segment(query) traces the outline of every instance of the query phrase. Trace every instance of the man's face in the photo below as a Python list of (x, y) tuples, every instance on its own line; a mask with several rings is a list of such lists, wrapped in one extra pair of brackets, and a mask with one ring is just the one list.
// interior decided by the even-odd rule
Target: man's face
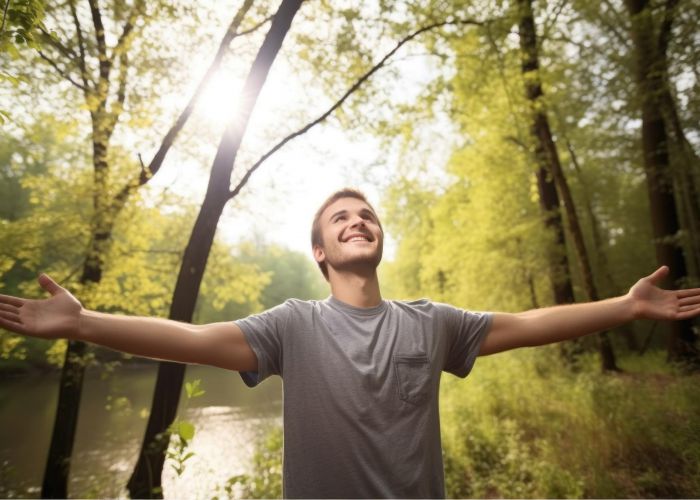
[(376, 215), (366, 203), (356, 198), (341, 198), (330, 205), (325, 209), (320, 218), (321, 238), (324, 246), (316, 246), (313, 250), (315, 259), (319, 262), (325, 261), (328, 267), (340, 271), (345, 271), (375, 269), (381, 260), (383, 247), (383, 235)]

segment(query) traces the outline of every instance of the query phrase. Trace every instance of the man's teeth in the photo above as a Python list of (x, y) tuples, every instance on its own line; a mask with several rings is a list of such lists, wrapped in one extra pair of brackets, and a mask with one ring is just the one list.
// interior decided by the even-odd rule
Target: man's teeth
[(365, 237), (360, 236), (356, 236), (349, 239), (348, 242), (361, 241), (369, 241), (369, 239)]

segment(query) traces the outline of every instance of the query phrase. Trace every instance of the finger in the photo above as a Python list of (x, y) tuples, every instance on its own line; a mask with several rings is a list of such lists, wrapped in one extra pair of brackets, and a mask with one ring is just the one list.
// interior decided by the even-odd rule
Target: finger
[(657, 285), (668, 275), (669, 271), (668, 266), (661, 266), (653, 273), (647, 277), (653, 284)]
[(700, 306), (696, 306), (696, 307), (683, 311), (679, 312), (677, 315), (677, 319), (680, 320), (690, 319), (700, 315)]
[(0, 312), (9, 312), (17, 314), (19, 313), (19, 308), (16, 306), (0, 303)]
[(19, 307), (24, 303), (24, 300), (17, 297), (0, 294), (0, 303), (14, 305), (14, 306)]
[(680, 299), (681, 298), (696, 296), (700, 296), (700, 288), (695, 288), (691, 289), (687, 289), (679, 290), (677, 291), (677, 295)]
[(17, 333), (22, 333), (22, 334), (26, 333), (26, 328), (22, 323), (3, 318), (4, 317), (0, 316), (0, 328), (1, 328)]
[(14, 322), (21, 323), (21, 320), (19, 314), (5, 311), (0, 311), (0, 318), (6, 319), (6, 320)]
[(64, 289), (59, 285), (46, 274), (41, 274), (38, 279), (39, 283), (43, 289), (50, 293), (53, 296), (62, 291)]
[(700, 304), (700, 295), (696, 295), (698, 296), (693, 296), (682, 298), (678, 301), (678, 304), (682, 306), (687, 305)]

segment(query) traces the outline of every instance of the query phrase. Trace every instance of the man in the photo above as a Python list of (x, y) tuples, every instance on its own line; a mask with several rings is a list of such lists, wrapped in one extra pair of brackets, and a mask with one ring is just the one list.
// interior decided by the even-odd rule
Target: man
[(438, 389), (442, 370), (466, 378), (477, 357), (516, 348), (557, 342), (608, 329), (637, 318), (664, 320), (685, 319), (700, 315), (700, 289), (668, 291), (655, 286), (669, 273), (665, 266), (637, 282), (625, 296), (592, 303), (558, 306), (518, 314), (470, 312), (428, 300), (405, 302), (382, 300), (376, 270), (382, 256), (383, 230), (375, 211), (360, 192), (348, 189), (333, 194), (316, 213), (312, 229), (313, 256), (331, 286), (331, 296), (323, 301), (290, 300), (264, 313), (233, 322), (194, 326), (161, 319), (117, 316), (85, 310), (71, 294), (43, 274), (38, 281), (52, 296), (45, 300), (30, 300), (0, 295), (0, 326), (16, 332), (46, 338), (65, 337), (87, 341), (141, 356), (217, 366), (238, 371), (250, 387), (275, 373), (284, 379), (284, 493), (286, 497), (342, 498), (353, 497), (443, 497), (444, 485), (438, 410)]

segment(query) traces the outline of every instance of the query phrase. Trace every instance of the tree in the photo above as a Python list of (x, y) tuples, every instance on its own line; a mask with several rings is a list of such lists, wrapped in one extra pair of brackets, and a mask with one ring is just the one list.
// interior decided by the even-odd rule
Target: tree
[[(302, 0), (283, 0), (274, 16), (269, 30), (251, 66), (240, 97), (241, 105), (237, 119), (230, 121), (222, 137), (212, 166), (206, 195), (186, 247), (171, 304), (169, 318), (174, 320), (191, 322), (197, 297), (218, 222), (225, 205), (230, 198), (229, 184), (235, 160), (257, 98)], [(161, 473), (169, 440), (168, 428), (174, 421), (185, 371), (185, 365), (163, 361), (159, 365), (152, 407), (137, 464), (128, 483), (131, 498), (162, 498)]]
[[(641, 142), (657, 260), (658, 265), (668, 265), (671, 270), (670, 280), (676, 285), (689, 273), (679, 236), (681, 228), (677, 207), (677, 198), (686, 199), (690, 218), (688, 224), (696, 215), (694, 207), (697, 202), (674, 192), (674, 177), (670, 165), (668, 128), (662, 110), (669, 102), (667, 59), (667, 51), (674, 16), (679, 1), (669, 0), (663, 3), (661, 22), (656, 20), (651, 3), (646, 0), (624, 0), (630, 22), (630, 36), (635, 64), (634, 78), (641, 115)], [(697, 362), (700, 357), (696, 346), (697, 336), (693, 330), (691, 321), (673, 322), (667, 351), (671, 360)], [(689, 181), (688, 189), (694, 186), (693, 178), (683, 175), (681, 181), (682, 186)], [(694, 229), (691, 225), (690, 232), (694, 235)]]
[[(71, 0), (64, 5), (52, 8), (49, 13), (65, 26), (72, 25), (72, 34), (50, 32), (42, 26), (38, 27), (45, 48), (38, 49), (39, 56), (63, 79), (79, 91), (90, 116), (93, 173), (92, 212), (90, 239), (79, 281), (88, 296), (101, 280), (112, 241), (115, 223), (135, 190), (149, 181), (159, 170), (177, 135), (188, 119), (208, 77), (216, 70), (231, 40), (237, 36), (242, 18), (252, 2), (247, 2), (230, 25), (209, 70), (183, 111), (165, 136), (153, 159), (146, 167), (142, 162), (139, 175), (133, 176), (123, 167), (134, 168), (133, 162), (117, 162), (111, 150), (115, 130), (126, 111), (133, 115), (133, 110), (127, 110), (127, 97), (137, 84), (133, 79), (135, 52), (143, 51), (143, 43), (137, 43), (137, 36), (154, 17), (148, 6), (141, 0), (127, 6), (118, 0), (109, 10), (114, 17), (106, 26), (105, 11), (96, 0), (89, 1), (91, 28), (86, 28), (85, 17), (76, 2)], [(59, 400), (42, 489), (43, 497), (67, 497), (67, 483), (85, 366), (86, 345), (79, 341), (70, 341), (66, 352), (60, 384)], [(116, 173), (121, 170), (128, 180), (120, 186)], [(110, 46), (108, 40), (111, 34), (115, 42)]]
[[(520, 45), (522, 53), (522, 71), (526, 97), (529, 103), (532, 123), (531, 134), (535, 142), (535, 158), (538, 164), (537, 177), (541, 203), (546, 217), (547, 225), (553, 228), (558, 236), (558, 241), (563, 245), (563, 231), (559, 197), (562, 199), (570, 234), (573, 240), (588, 300), (595, 301), (600, 299), (595, 282), (592, 268), (575, 204), (560, 162), (559, 154), (550, 127), (539, 71), (538, 45), (531, 0), (518, 0)], [(602, 370), (618, 370), (611, 344), (606, 331), (598, 334), (602, 366)], [(564, 256), (563, 266), (566, 273), (571, 274), (571, 266)], [(555, 296), (558, 304), (559, 295), (555, 284)], [(572, 292), (569, 278), (567, 290)]]

